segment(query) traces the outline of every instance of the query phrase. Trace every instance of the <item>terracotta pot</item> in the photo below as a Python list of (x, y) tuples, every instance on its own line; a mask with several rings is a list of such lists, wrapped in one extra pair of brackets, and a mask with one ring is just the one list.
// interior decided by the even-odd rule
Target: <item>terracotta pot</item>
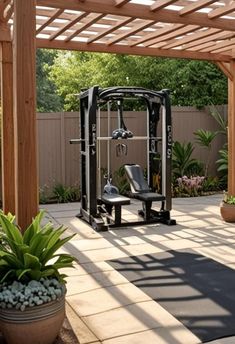
[(220, 207), (220, 212), (222, 217), (224, 221), (229, 222), (235, 222), (235, 206), (234, 204), (230, 204), (223, 202), (221, 202)]
[(0, 327), (7, 344), (52, 344), (59, 332), (65, 317), (65, 295), (58, 300), (39, 306), (29, 308), (22, 312), (18, 310), (12, 309), (0, 310)]

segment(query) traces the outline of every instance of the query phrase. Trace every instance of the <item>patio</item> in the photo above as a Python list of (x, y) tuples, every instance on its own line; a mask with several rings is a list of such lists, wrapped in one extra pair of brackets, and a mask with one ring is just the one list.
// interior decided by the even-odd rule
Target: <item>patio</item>
[[(71, 253), (77, 257), (79, 262), (75, 269), (67, 270), (68, 275), (67, 314), (74, 331), (81, 344), (95, 343), (116, 344), (132, 343), (183, 344), (201, 343), (201, 340), (165, 309), (140, 289), (130, 282), (110, 265), (109, 260), (125, 258), (131, 256), (150, 255), (172, 250), (179, 252), (190, 249), (195, 253), (212, 259), (232, 269), (235, 268), (234, 248), (235, 238), (234, 224), (225, 223), (221, 221), (218, 206), (222, 197), (217, 195), (195, 198), (184, 198), (173, 199), (172, 217), (178, 222), (176, 226), (155, 225), (143, 226), (134, 228), (128, 227), (98, 233), (94, 231), (86, 224), (75, 217), (79, 210), (79, 204), (75, 203), (41, 206), (48, 211), (48, 217), (55, 223), (62, 223), (68, 226), (70, 231), (77, 234), (71, 242), (66, 245), (65, 251)], [(138, 207), (134, 200), (131, 205), (126, 207), (123, 212), (123, 217), (130, 219)], [(217, 344), (234, 343), (234, 337), (212, 341)], [(207, 311), (205, 306), (205, 315)]]

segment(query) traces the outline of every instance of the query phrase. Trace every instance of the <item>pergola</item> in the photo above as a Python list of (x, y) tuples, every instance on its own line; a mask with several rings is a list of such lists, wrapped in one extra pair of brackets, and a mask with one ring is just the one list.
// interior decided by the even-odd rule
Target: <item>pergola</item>
[(49, 48), (82, 51), (99, 52), (207, 60), (215, 62), (228, 78), (229, 88), (228, 101), (229, 105), (228, 118), (228, 140), (229, 160), (228, 193), (235, 195), (235, 37), (235, 1), (226, 0), (222, 1), (200, 0), (135, 0), (0, 0), (1, 79), (2, 105), (2, 163), (3, 185), (3, 205), (4, 211), (10, 211), (16, 214), (18, 224), (24, 228), (38, 212), (38, 187), (36, 121), (35, 60), (35, 54), (36, 48)]

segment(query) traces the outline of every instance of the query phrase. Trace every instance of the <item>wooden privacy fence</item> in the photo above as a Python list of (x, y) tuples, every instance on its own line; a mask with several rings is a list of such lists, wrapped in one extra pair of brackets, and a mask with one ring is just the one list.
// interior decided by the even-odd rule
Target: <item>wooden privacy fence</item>
[[(80, 160), (79, 145), (70, 145), (69, 140), (75, 138), (79, 138), (79, 112), (65, 112), (61, 113), (37, 113), (39, 153), (39, 178), (40, 188), (46, 185), (50, 188), (56, 183), (61, 183), (68, 186), (79, 184), (80, 176)], [(208, 154), (206, 150), (195, 143), (195, 137), (193, 133), (200, 128), (215, 131), (219, 129), (218, 125), (207, 110), (200, 111), (192, 107), (172, 107), (173, 133), (173, 139), (182, 142), (190, 142), (194, 143), (195, 148), (193, 156), (198, 159), (205, 162), (208, 158)], [(146, 141), (141, 140), (127, 141), (128, 145), (127, 156), (117, 156), (116, 146), (118, 142), (115, 140), (110, 141), (111, 169), (115, 172), (123, 163), (137, 163), (145, 167), (146, 165), (146, 154), (147, 148)], [(135, 136), (146, 136), (146, 112), (140, 111), (136, 112), (124, 112), (125, 122), (129, 130), (133, 132)], [(213, 143), (212, 152), (212, 162), (210, 170), (210, 175), (216, 175), (216, 166), (215, 162), (218, 158), (218, 150), (221, 149), (225, 139), (222, 135), (218, 135)], [(107, 142), (101, 142), (100, 146), (101, 156), (101, 168), (107, 168)], [(110, 136), (107, 131), (107, 113), (101, 112), (101, 136)], [(117, 117), (115, 112), (111, 112), (111, 130), (117, 129)], [(226, 116), (226, 107), (223, 107), (219, 110)]]

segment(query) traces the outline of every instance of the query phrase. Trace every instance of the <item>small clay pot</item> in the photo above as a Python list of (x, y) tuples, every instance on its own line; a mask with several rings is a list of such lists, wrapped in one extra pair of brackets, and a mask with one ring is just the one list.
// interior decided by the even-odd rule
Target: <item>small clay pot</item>
[(222, 217), (224, 221), (229, 222), (235, 222), (235, 205), (233, 204), (229, 204), (225, 202), (221, 202), (220, 207), (220, 212)]

